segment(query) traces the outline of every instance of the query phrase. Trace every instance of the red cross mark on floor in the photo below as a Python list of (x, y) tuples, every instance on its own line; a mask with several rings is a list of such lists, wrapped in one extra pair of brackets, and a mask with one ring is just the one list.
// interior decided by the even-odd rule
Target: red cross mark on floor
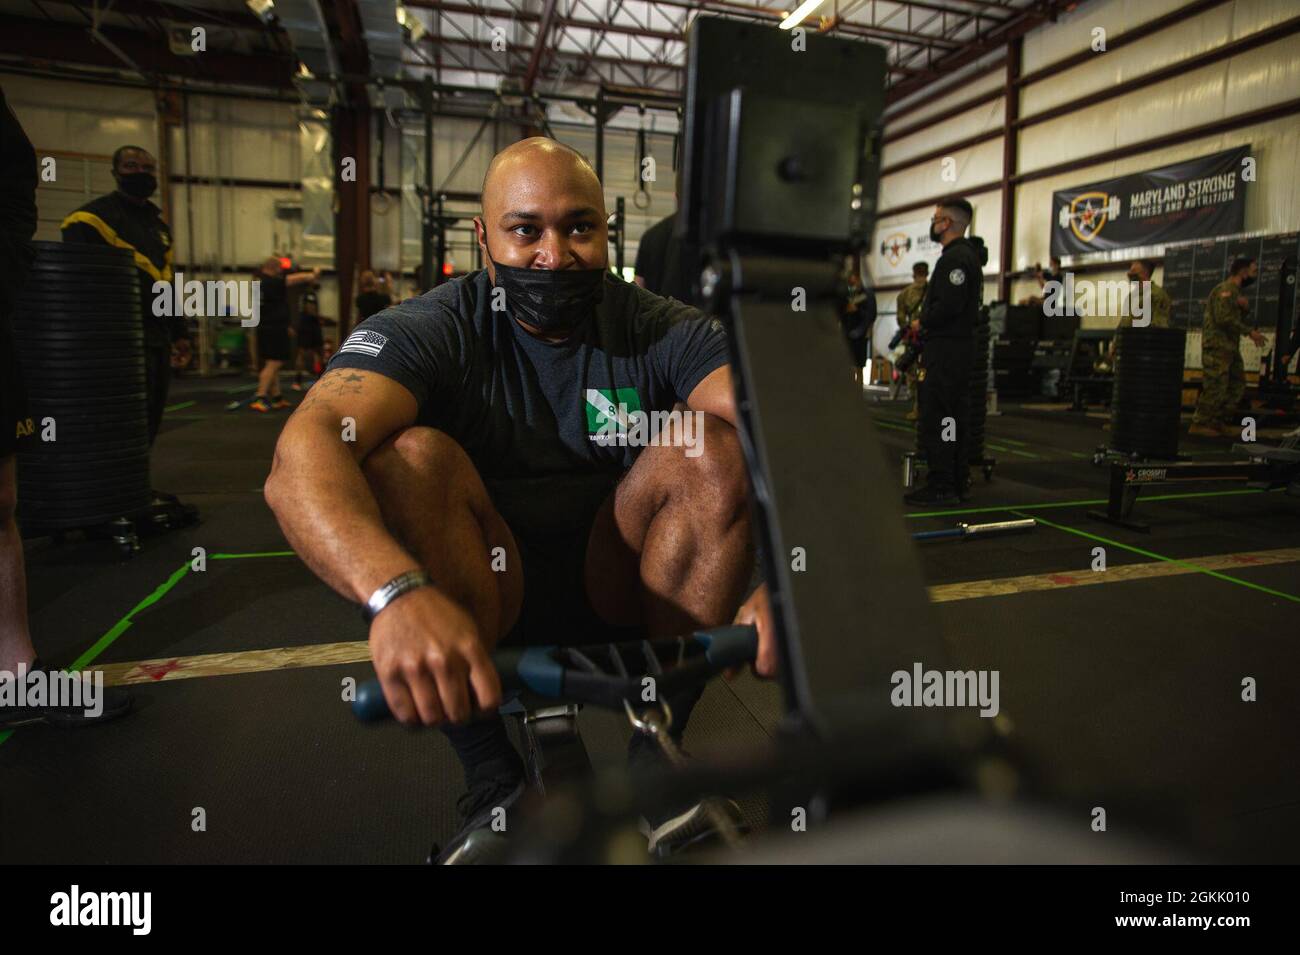
[(1262, 558), (1254, 555), (1243, 554), (1241, 555), (1234, 555), (1230, 558), (1234, 563), (1245, 564), (1255, 564), (1262, 563)]
[(1049, 575), (1048, 579), (1052, 582), (1059, 585), (1070, 585), (1078, 583), (1078, 578), (1063, 574), (1056, 574), (1054, 575)]
[(168, 674), (183, 667), (178, 660), (174, 659), (161, 664), (149, 664), (145, 663), (139, 664), (139, 669), (155, 681), (162, 680)]

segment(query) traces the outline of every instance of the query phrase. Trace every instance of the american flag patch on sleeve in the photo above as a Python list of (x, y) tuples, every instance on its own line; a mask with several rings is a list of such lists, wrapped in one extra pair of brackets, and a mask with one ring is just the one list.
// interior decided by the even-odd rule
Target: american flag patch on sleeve
[(377, 356), (387, 342), (387, 337), (376, 332), (367, 330), (357, 330), (350, 335), (338, 352), (340, 354), (349, 352), (365, 354), (372, 357)]

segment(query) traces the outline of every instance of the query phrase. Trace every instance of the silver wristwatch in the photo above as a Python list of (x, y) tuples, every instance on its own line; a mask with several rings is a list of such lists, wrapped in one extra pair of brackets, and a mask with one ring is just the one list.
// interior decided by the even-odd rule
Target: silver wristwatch
[(432, 579), (422, 568), (400, 574), (376, 590), (361, 609), (363, 619), (369, 624), (379, 612), (403, 594), (422, 587), (434, 585)]

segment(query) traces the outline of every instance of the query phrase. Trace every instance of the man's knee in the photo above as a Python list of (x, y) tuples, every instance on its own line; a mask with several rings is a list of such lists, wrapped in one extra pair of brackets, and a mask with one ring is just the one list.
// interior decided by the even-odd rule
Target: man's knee
[(375, 449), (362, 464), (363, 473), (377, 495), (392, 493), (409, 494), (418, 492), (427, 498), (443, 498), (468, 494), (476, 496), (483, 486), (468, 455), (458, 442), (444, 432), (430, 427), (414, 426), (399, 431)]
[(744, 517), (748, 515), (748, 474), (740, 438), (735, 428), (722, 419), (708, 413), (697, 413), (698, 430), (695, 447), (683, 455), (679, 474), (680, 490), (692, 500), (728, 517)]
[(468, 456), (457, 442), (444, 432), (427, 426), (413, 426), (398, 431), (375, 449), (363, 462), (362, 468), (367, 477), (382, 477), (395, 469), (439, 474), (450, 477), (456, 475), (469, 461)]

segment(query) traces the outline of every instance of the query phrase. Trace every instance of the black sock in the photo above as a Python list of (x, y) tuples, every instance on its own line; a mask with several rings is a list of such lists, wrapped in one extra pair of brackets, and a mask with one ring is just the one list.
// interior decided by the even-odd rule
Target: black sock
[(521, 779), (524, 773), (523, 763), (509, 738), (503, 718), (499, 716), (477, 720), (464, 725), (447, 724), (441, 729), (451, 743), (462, 765), (467, 785), (472, 785), (480, 767), (487, 768), (488, 763), (493, 763), (492, 770), (505, 769), (515, 769)]

